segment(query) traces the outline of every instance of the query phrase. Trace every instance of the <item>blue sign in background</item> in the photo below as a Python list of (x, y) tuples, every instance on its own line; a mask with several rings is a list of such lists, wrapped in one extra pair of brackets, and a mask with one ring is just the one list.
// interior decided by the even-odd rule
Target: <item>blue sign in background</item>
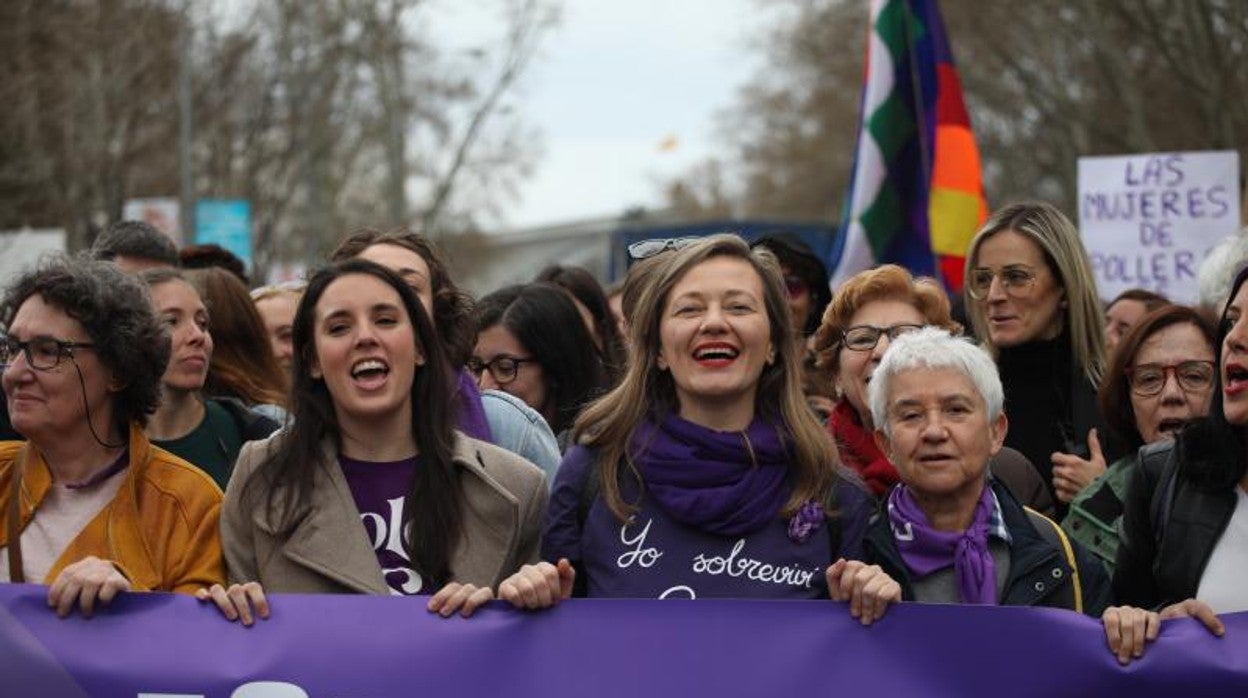
[(217, 244), (239, 257), (250, 270), (252, 263), (251, 230), (251, 209), (250, 202), (246, 200), (202, 199), (197, 202), (195, 208), (195, 244)]

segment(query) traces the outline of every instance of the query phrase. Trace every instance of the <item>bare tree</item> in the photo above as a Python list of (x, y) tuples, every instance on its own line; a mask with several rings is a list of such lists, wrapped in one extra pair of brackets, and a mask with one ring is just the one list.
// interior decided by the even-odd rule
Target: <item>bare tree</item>
[(556, 16), (552, 0), (497, 0), (503, 41), (476, 48), (470, 61), (435, 38), (437, 17), (430, 3), (413, 0), (257, 0), (232, 18), (212, 14), (207, 5), (169, 0), (120, 0), (104, 3), (63, 0), (15, 0), (0, 7), (0, 69), (15, 79), (0, 82), (0, 96), (10, 108), (0, 111), (0, 227), (61, 224), (71, 231), (71, 247), (87, 244), (89, 223), (118, 218), (126, 197), (177, 194), (177, 81), (181, 36), (193, 36), (190, 51), (195, 123), (193, 162), (195, 196), (249, 199), (256, 219), (256, 261), (261, 273), (276, 259), (316, 259), (352, 226), (425, 223), (440, 230), (467, 229), (531, 165), (535, 141), (507, 100)]

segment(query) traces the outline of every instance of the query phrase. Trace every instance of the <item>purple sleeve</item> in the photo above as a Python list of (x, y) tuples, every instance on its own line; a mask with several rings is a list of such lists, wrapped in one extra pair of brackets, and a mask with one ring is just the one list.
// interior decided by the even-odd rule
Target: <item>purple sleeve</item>
[(481, 401), (481, 396), (475, 381), (466, 369), (460, 368), (457, 373), (458, 382), (457, 393), (459, 412), (457, 421), (459, 430), (470, 437), (487, 442), (493, 443), (493, 439)]
[(542, 547), (542, 559), (553, 563), (562, 557), (578, 563), (582, 558), (580, 545), (582, 524), (580, 510), (582, 493), (593, 459), (592, 452), (577, 444), (566, 452), (557, 471), (549, 502)]
[(841, 535), (838, 557), (853, 560), (861, 560), (863, 555), (863, 540), (870, 518), (876, 509), (876, 503), (873, 497), (855, 484), (839, 477), (834, 487), (834, 494), (839, 511)]

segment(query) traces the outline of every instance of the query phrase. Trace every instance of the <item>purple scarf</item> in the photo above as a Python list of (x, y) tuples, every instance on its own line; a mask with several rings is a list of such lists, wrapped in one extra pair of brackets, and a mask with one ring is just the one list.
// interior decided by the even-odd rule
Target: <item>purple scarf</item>
[(459, 404), (457, 428), (465, 434), (474, 438), (493, 443), (493, 437), (481, 401), (481, 396), (476, 383), (471, 374), (465, 368), (461, 368), (456, 372), (457, 385), (456, 389), (457, 393), (456, 398)]
[(962, 533), (950, 533), (932, 528), (908, 487), (903, 484), (894, 488), (890, 494), (887, 507), (895, 541), (906, 566), (913, 575), (922, 577), (952, 565), (958, 584), (960, 597), (963, 603), (997, 605), (995, 564), (988, 546), (989, 524), (994, 509), (993, 496), (989, 487), (985, 486), (975, 508), (972, 523)]
[(777, 519), (790, 493), (787, 480), (790, 460), (777, 427), (756, 418), (744, 432), (720, 432), (700, 426), (671, 414), (659, 423), (649, 420), (638, 426), (631, 439), (630, 452), (639, 469), (647, 490), (671, 517), (682, 523), (712, 534), (734, 537), (750, 534)]

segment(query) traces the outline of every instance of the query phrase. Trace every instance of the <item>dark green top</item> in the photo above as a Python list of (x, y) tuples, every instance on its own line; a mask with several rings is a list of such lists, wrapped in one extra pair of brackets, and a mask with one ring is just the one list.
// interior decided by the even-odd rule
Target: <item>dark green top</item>
[(166, 441), (153, 440), (152, 443), (182, 458), (207, 473), (221, 489), (225, 489), (244, 440), (239, 426), (230, 413), (215, 400), (207, 399), (205, 403), (205, 416), (197, 427), (183, 437)]
[(1124, 507), (1128, 481), (1137, 461), (1136, 455), (1132, 454), (1121, 458), (1108, 467), (1105, 472), (1077, 494), (1070, 504), (1069, 510), (1062, 522), (1063, 529), (1074, 539), (1095, 555), (1112, 576), (1120, 538), (1118, 530)]

